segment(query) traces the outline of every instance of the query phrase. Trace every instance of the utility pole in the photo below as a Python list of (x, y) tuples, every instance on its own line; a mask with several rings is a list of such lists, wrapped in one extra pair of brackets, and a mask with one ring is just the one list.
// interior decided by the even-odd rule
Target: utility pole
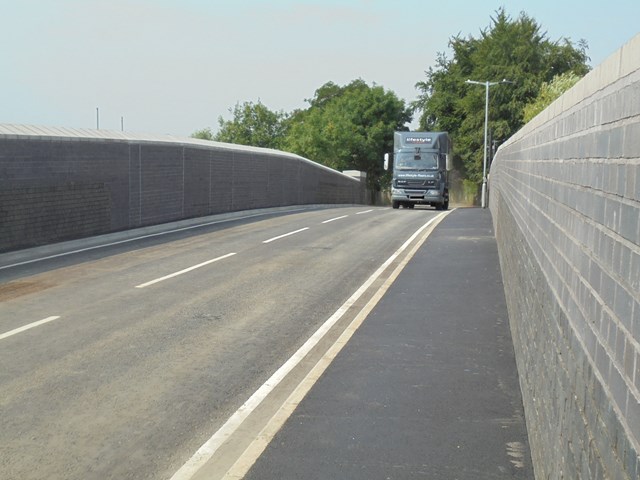
[(488, 139), (488, 118), (489, 96), (489, 90), (491, 86), (505, 83), (514, 84), (514, 82), (504, 79), (502, 81), (496, 82), (491, 82), (487, 81), (483, 82), (471, 80), (465, 80), (467, 84), (485, 85), (485, 112), (484, 135), (483, 171), (483, 176), (481, 196), (481, 204), (482, 208), (486, 208), (487, 175), (487, 161)]

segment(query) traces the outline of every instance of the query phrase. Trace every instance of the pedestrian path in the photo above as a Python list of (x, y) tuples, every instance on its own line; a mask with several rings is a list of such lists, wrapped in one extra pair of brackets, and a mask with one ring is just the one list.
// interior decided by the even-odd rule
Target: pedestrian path
[(527, 435), (495, 239), (489, 211), (484, 209), (459, 209), (450, 213), (421, 247), (356, 333), (301, 403), (245, 477), (252, 480), (373, 479), (533, 479)]

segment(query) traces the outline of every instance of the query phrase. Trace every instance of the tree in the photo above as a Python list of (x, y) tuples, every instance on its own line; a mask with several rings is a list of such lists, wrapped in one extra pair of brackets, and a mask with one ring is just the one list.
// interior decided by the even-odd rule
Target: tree
[(411, 121), (411, 114), (404, 101), (400, 99), (393, 93), (377, 85), (370, 86), (359, 78), (344, 86), (339, 86), (330, 81), (317, 89), (313, 98), (306, 101), (311, 105), (308, 109), (295, 112), (291, 115), (288, 133), (284, 145), (285, 149), (338, 170), (355, 169), (366, 172), (370, 189), (379, 189), (383, 175), (382, 160), (384, 153), (393, 151), (393, 131), (407, 129), (405, 124)]
[(421, 112), (419, 124), (421, 130), (447, 130), (453, 139), (455, 164), (464, 176), (475, 182), (481, 182), (484, 135), (485, 89), (479, 86), (466, 84), (465, 80), (488, 81), (510, 80), (514, 83), (491, 86), (489, 110), (491, 138), (501, 142), (517, 131), (524, 123), (524, 107), (537, 97), (544, 82), (549, 82), (557, 75), (568, 72), (581, 76), (588, 71), (586, 51), (586, 43), (582, 41), (575, 47), (567, 38), (554, 42), (549, 40), (535, 21), (523, 12), (513, 21), (501, 7), (491, 19), (491, 26), (481, 31), (479, 38), (455, 36), (448, 43), (454, 55), (450, 59), (443, 53), (438, 54), (435, 67), (430, 67), (426, 72), (426, 80), (417, 83), (416, 87), (421, 94), (413, 105), (414, 111)]
[(581, 78), (581, 77), (572, 72), (566, 72), (556, 76), (549, 82), (544, 82), (541, 86), (538, 96), (524, 107), (523, 118), (524, 123), (528, 122), (541, 112), (555, 100), (559, 97), (566, 91), (575, 85)]
[(216, 141), (261, 147), (279, 149), (285, 136), (287, 125), (287, 115), (282, 112), (273, 112), (258, 100), (257, 103), (249, 102), (237, 103), (234, 108), (229, 110), (232, 115), (232, 120), (225, 121), (220, 115), (218, 121), (220, 129), (212, 138)]
[(197, 132), (192, 133), (191, 137), (193, 138), (212, 141), (214, 138), (211, 128), (204, 128), (204, 129), (196, 131)]

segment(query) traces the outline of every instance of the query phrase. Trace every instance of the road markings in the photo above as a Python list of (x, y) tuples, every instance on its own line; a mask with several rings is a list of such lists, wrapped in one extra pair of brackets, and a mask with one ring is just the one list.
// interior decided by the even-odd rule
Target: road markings
[(264, 244), (270, 243), (276, 240), (290, 236), (304, 231), (309, 230), (309, 226), (301, 229), (291, 232), (263, 241)]
[(322, 224), (324, 224), (332, 222), (338, 220), (343, 219), (348, 217), (348, 215), (344, 215), (342, 216), (336, 217), (322, 222)]
[[(136, 241), (165, 235), (214, 225), (263, 216), (271, 214), (271, 212), (261, 212), (253, 214), (230, 218), (212, 221), (164, 231), (134, 237), (108, 243), (91, 246), (66, 252), (59, 253), (6, 265), (0, 266), (0, 270), (6, 269), (42, 261), (89, 251)], [(289, 213), (293, 213), (307, 210), (303, 208), (285, 210)]]
[(362, 212), (357, 212), (356, 215), (364, 214), (369, 213), (373, 211), (373, 209), (368, 209), (370, 210), (360, 211)]
[[(416, 243), (366, 304), (359, 312), (335, 342), (318, 361), (298, 385), (251, 443), (221, 479), (225, 480), (234, 480), (243, 478), (264, 451), (274, 437), (324, 372), (348, 342), (418, 250), (426, 240), (437, 225), (449, 213), (441, 213), (415, 232), (420, 233), (431, 227)], [(416, 233), (401, 247), (404, 250), (416, 238)]]
[[(251, 414), (263, 401), (306, 356), (382, 274), (393, 261), (408, 248), (413, 241), (426, 229), (433, 223), (442, 220), (449, 212), (443, 212), (430, 220), (416, 231), (404, 244), (381, 265), (369, 278), (292, 356), (233, 414), (229, 418), (213, 436), (203, 444), (187, 462), (172, 476), (170, 480), (189, 480), (214, 456), (216, 452), (238, 429)], [(276, 413), (276, 417), (282, 419), (281, 414)], [(267, 425), (264, 429), (274, 430)], [(243, 455), (237, 462), (243, 461)], [(256, 456), (251, 462), (252, 465), (255, 460)], [(418, 244), (413, 251), (417, 250)], [(264, 446), (269, 442), (270, 437)], [(403, 267), (406, 262), (402, 262)]]
[(2, 334), (0, 334), (0, 340), (14, 335), (33, 328), (52, 321), (56, 320), (60, 318), (60, 316), (51, 316), (42, 320), (34, 322), (30, 324), (15, 329)]
[(236, 253), (231, 253), (218, 257), (182, 270), (156, 279), (136, 286), (135, 288), (143, 288), (160, 282), (189, 272), (202, 267), (210, 264), (230, 257), (236, 255)]
[(524, 468), (525, 464), (525, 446), (520, 442), (507, 442), (507, 454), (510, 458), (510, 462), (514, 465), (515, 468)]

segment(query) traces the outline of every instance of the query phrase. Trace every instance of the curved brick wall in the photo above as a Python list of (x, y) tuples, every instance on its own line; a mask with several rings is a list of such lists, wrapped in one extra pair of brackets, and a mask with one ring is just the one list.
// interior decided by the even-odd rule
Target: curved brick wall
[(93, 130), (58, 129), (0, 124), (0, 252), (194, 217), (241, 210), (304, 204), (345, 204), (364, 203), (365, 191), (360, 181), (293, 154), (272, 150), (165, 136), (154, 137)]
[(536, 478), (640, 479), (640, 257), (640, 34), (603, 63), (501, 147), (490, 173), (490, 206), (495, 227), (535, 469)]

